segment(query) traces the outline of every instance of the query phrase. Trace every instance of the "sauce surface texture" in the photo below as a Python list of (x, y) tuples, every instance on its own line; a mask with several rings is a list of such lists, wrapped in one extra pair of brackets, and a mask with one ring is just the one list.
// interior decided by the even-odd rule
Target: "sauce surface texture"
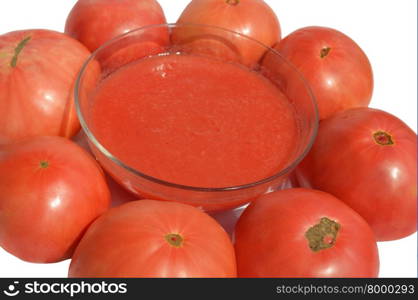
[(272, 83), (262, 76), (241, 66), (212, 59), (207, 57), (188, 55), (168, 55), (145, 58), (125, 66), (109, 76), (101, 82), (94, 95), (90, 113), (90, 121), (93, 133), (101, 144), (115, 156), (125, 163), (139, 171), (153, 177), (178, 184), (201, 187), (226, 187), (251, 183), (275, 174), (288, 164), (296, 145), (298, 135), (297, 124), (294, 111), (287, 99)]

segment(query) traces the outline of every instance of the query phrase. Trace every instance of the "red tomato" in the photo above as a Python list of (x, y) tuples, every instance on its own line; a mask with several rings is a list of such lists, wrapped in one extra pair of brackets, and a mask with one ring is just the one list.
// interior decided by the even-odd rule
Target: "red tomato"
[(12, 32), (0, 36), (0, 116), (0, 144), (15, 142), (20, 139), (40, 135), (60, 135), (66, 137), (72, 136), (80, 129), (74, 106), (72, 88), (80, 68), (90, 53), (84, 46), (77, 41), (61, 33), (47, 30), (25, 30)]
[(38, 137), (10, 145), (4, 146), (0, 151), (0, 246), (14, 255), (26, 261), (35, 262), (56, 262), (70, 257), (76, 245), (89, 224), (109, 207), (110, 201), (110, 194), (103, 173), (97, 163), (85, 151), (69, 140), (59, 137)]
[[(120, 184), (115, 181), (108, 173), (105, 173), (106, 182), (110, 191), (111, 199), (112, 201), (111, 206), (115, 206), (120, 205), (126, 202), (131, 201), (138, 200), (138, 196), (137, 196), (130, 192), (126, 189)], [(77, 135), (73, 137), (73, 141), (88, 152), (92, 156), (94, 156), (88, 144), (88, 139), (84, 132), (85, 131), (80, 131)]]
[(167, 22), (161, 7), (156, 0), (79, 0), (72, 9), (67, 19), (65, 27), (65, 32), (80, 41), (92, 51), (96, 50), (100, 46), (107, 41), (119, 35), (140, 27), (153, 24), (162, 24)]
[(249, 205), (238, 221), (235, 233), (236, 240), (235, 247), (239, 277), (377, 277), (379, 268), (379, 260), (377, 246), (373, 233), (368, 225), (358, 214), (336, 198), (329, 194), (319, 191), (299, 188), (284, 190), (267, 194), (261, 197)]
[[(320, 119), (326, 118), (338, 111), (344, 110), (349, 108), (367, 106), (370, 102), (373, 89), (373, 77), (371, 65), (367, 57), (360, 47), (350, 38), (337, 30), (321, 27), (307, 27), (298, 30), (292, 33), (282, 40), (275, 48), (299, 70), (309, 83), (317, 100), (320, 115)], [(299, 89), (296, 89), (292, 92), (295, 93), (294, 98), (298, 98)], [(289, 90), (291, 91), (292, 82), (289, 82)]]
[(342, 200), (360, 214), (370, 224), (378, 240), (392, 240), (402, 238), (417, 231), (417, 136), (407, 125), (394, 116), (379, 110), (368, 108), (358, 108), (341, 112), (332, 117), (321, 122), (317, 139), (311, 151), (302, 163), (297, 169), (298, 179), (303, 186), (310, 186), (331, 193)]
[(139, 200), (113, 208), (94, 222), (84, 236), (76, 250), (71, 263), (69, 271), (69, 277), (236, 277), (236, 264), (233, 246), (227, 234), (217, 222), (199, 209), (180, 203), (151, 200)]
[[(260, 0), (192, 0), (182, 13), (177, 23), (182, 24), (186, 23), (211, 25), (231, 30), (255, 39), (268, 46), (272, 46), (280, 40), (281, 36), (281, 31), (279, 22), (273, 10), (264, 1)], [(247, 40), (227, 34), (222, 37), (217, 36), (219, 33), (210, 28), (201, 27), (199, 28), (192, 28), (185, 30), (179, 30), (173, 31), (173, 40), (178, 43), (192, 43), (199, 48), (219, 48), (223, 55), (236, 51), (242, 57), (242, 61), (247, 64), (257, 62), (264, 53), (266, 49), (255, 43), (248, 42)], [(224, 40), (231, 41), (232, 45), (228, 43)]]

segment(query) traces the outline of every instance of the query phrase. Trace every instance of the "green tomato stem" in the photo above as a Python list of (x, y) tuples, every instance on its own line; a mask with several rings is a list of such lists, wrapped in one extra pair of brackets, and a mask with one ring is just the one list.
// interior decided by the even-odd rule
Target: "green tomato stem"
[(17, 46), (14, 50), (14, 55), (10, 63), (10, 66), (13, 68), (15, 68), (17, 64), (18, 58), (19, 55), (28, 42), (30, 41), (31, 37), (29, 36), (25, 38), (17, 45)]
[(178, 248), (182, 246), (183, 244), (183, 238), (180, 234), (176, 234), (170, 233), (165, 236), (165, 240), (172, 246)]
[(49, 167), (49, 162), (44, 160), (40, 161), (40, 165), (39, 163), (40, 168), (45, 169)]
[(326, 57), (327, 55), (328, 57), (328, 55), (331, 50), (331, 48), (329, 47), (325, 47), (321, 49), (320, 54), (320, 58), (322, 59)]
[(240, 2), (240, 0), (226, 0), (226, 3), (232, 6), (235, 6), (239, 4)]
[(378, 131), (373, 134), (374, 141), (379, 145), (385, 146), (389, 146), (394, 144), (393, 137), (389, 134), (386, 132), (382, 131)]
[(306, 231), (305, 236), (308, 242), (309, 248), (314, 252), (318, 252), (318, 251), (330, 248), (336, 243), (337, 235), (341, 227), (338, 223), (323, 216), (318, 224), (311, 227)]

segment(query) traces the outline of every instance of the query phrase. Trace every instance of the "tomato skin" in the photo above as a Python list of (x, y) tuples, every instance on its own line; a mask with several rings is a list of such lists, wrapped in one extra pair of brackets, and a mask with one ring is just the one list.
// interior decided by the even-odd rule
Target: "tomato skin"
[(94, 159), (85, 151), (69, 140), (59, 137), (36, 137), (15, 144), (3, 146), (0, 152), (0, 246), (7, 251), (25, 261), (41, 263), (55, 262), (66, 259), (71, 256), (76, 245), (89, 224), (110, 206), (110, 194), (102, 171)]
[[(299, 29), (285, 37), (281, 42), (274, 47), (277, 50), (297, 68), (307, 80), (311, 87), (316, 98), (320, 115), (320, 119), (324, 119), (339, 111), (355, 107), (365, 107), (369, 105), (373, 90), (373, 77), (372, 68), (366, 55), (360, 47), (350, 38), (344, 34), (336, 30), (330, 28), (313, 26)], [(294, 98), (298, 98), (296, 89)]]
[[(417, 135), (404, 123), (394, 116), (380, 110), (368, 108), (356, 108), (339, 113), (321, 122), (317, 139), (311, 151), (296, 170), (299, 181), (303, 186), (310, 186), (333, 194), (355, 210), (369, 223), (379, 241), (392, 240), (401, 238), (411, 234), (417, 230), (417, 152)], [(393, 140), (393, 145), (380, 145), (375, 141), (374, 133), (383, 131), (389, 133)]]
[[(298, 188), (284, 190), (267, 194), (250, 204), (243, 213), (238, 221), (235, 231), (236, 242), (235, 247), (239, 277), (377, 277), (379, 268), (379, 260), (377, 246), (373, 233), (368, 225), (358, 214), (336, 198), (329, 194), (320, 191)], [(309, 246), (309, 242), (305, 235), (310, 228), (314, 226), (324, 217), (336, 222), (340, 225), (333, 244), (330, 248), (313, 251)]]
[[(177, 22), (179, 24), (202, 24), (220, 27), (240, 33), (255, 39), (268, 46), (272, 46), (281, 40), (281, 30), (278, 18), (268, 4), (261, 0), (192, 0), (182, 13)], [(236, 39), (233, 42), (236, 48), (229, 51), (237, 51), (245, 64), (250, 64), (258, 61), (266, 50), (258, 45), (251, 43), (245, 40)], [(213, 30), (202, 28), (198, 30), (193, 29), (173, 31), (174, 40), (179, 41), (186, 41), (200, 36), (203, 39), (197, 42), (204, 41), (208, 47), (220, 47), (219, 40), (214, 39), (205, 41), (207, 34), (213, 34)], [(222, 55), (227, 55), (225, 49), (222, 49)], [(229, 35), (224, 38), (231, 39)]]
[[(89, 57), (90, 53), (81, 43), (61, 33), (48, 30), (25, 30), (11, 32), (0, 36), (0, 113), (2, 117), (0, 121), (0, 144), (12, 143), (21, 139), (41, 135), (58, 135), (66, 137), (70, 137), (77, 133), (80, 127), (74, 106), (73, 93), (73, 88), (78, 72), (85, 60)], [(21, 50), (13, 68), (12, 63), (17, 46), (28, 38)]]
[[(120, 184), (115, 181), (107, 172), (105, 174), (106, 181), (110, 192), (111, 198), (111, 206), (117, 206), (130, 201), (138, 200), (138, 196), (130, 192), (126, 189)], [(88, 143), (88, 139), (84, 131), (80, 131), (76, 136), (74, 136), (72, 140), (79, 146), (88, 152), (92, 156), (94, 157), (94, 153), (91, 150)]]
[[(94, 222), (84, 236), (76, 250), (69, 269), (69, 277), (236, 277), (236, 264), (233, 246), (227, 234), (216, 221), (200, 210), (191, 206), (179, 203), (151, 200), (138, 200), (113, 208)], [(171, 246), (166, 240), (167, 234), (178, 234), (184, 239), (180, 247)]]
[(81, 42), (92, 51), (96, 50), (100, 46), (107, 41), (117, 36), (137, 28), (149, 25), (167, 23), (162, 9), (157, 0), (78, 0), (72, 9), (67, 19), (65, 27), (65, 32)]

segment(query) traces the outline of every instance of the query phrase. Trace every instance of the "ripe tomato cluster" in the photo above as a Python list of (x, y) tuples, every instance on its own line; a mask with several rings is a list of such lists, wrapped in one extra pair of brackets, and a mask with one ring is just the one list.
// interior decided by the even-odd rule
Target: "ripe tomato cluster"
[[(116, 189), (90, 153), (70, 140), (80, 129), (72, 96), (77, 73), (90, 54), (110, 39), (139, 27), (167, 22), (163, 10), (156, 0), (79, 0), (68, 15), (64, 33), (45, 30), (27, 30), (11, 32), (0, 36), (0, 199), (0, 247), (25, 261), (47, 263), (72, 258), (68, 276), (76, 277), (377, 277), (379, 270), (379, 259), (376, 241), (401, 239), (415, 232), (417, 227), (417, 135), (404, 122), (389, 113), (368, 107), (373, 93), (373, 77), (371, 65), (365, 53), (352, 39), (337, 30), (323, 27), (308, 27), (297, 30), (282, 39), (279, 21), (272, 9), (262, 0), (192, 0), (177, 21), (182, 24), (194, 23), (222, 27), (250, 37), (276, 50), (299, 70), (309, 84), (317, 101), (320, 123), (317, 137), (311, 150), (295, 171), (300, 187), (268, 193), (250, 203), (238, 220), (232, 241), (221, 225), (203, 211), (185, 204), (152, 200), (137, 200), (131, 195), (119, 190), (119, 198), (132, 201), (118, 206), (112, 198), (110, 189)], [(233, 51), (243, 65), (269, 63), (270, 57), (256, 49), (233, 40), (222, 44), (226, 37), (208, 37), (207, 27), (201, 25), (200, 30), (161, 31), (161, 44), (174, 40), (191, 48), (205, 47), (222, 56)], [(106, 58), (103, 65), (107, 68), (135, 59), (136, 51), (158, 52), (158, 45), (139, 46), (136, 42), (133, 48)], [(287, 95), (297, 100), (300, 92), (289, 79), (284, 87)], [(278, 65), (273, 76), (290, 77)], [(92, 68), (91, 75), (96, 76), (98, 71)]]

